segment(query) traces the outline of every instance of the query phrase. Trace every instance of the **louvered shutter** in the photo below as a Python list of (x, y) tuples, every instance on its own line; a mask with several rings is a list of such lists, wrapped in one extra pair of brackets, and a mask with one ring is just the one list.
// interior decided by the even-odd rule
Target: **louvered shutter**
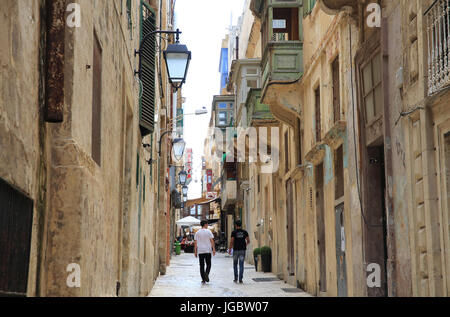
[[(154, 132), (155, 105), (156, 79), (155, 72), (156, 74), (156, 35), (150, 37), (141, 48), (141, 56), (142, 60), (141, 71), (142, 91), (142, 95), (140, 99), (140, 127), (142, 136), (145, 136)], [(141, 40), (148, 34), (156, 30), (156, 16), (148, 6), (143, 1), (141, 4)]]

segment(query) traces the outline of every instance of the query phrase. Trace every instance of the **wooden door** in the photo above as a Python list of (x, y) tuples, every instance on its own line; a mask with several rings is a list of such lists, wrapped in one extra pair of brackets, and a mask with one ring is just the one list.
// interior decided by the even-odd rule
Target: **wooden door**
[(0, 178), (0, 296), (26, 296), (27, 290), (28, 273), (31, 241), (33, 214), (33, 201)]
[(373, 287), (367, 286), (367, 293), (369, 297), (383, 297), (387, 296), (387, 244), (386, 240), (387, 234), (385, 204), (385, 194), (386, 189), (385, 185), (384, 146), (367, 147), (368, 160), (366, 167), (366, 181), (365, 204), (364, 216), (365, 214), (364, 229), (364, 233), (363, 237), (364, 241), (365, 262), (367, 267), (370, 265), (378, 265), (380, 268), (380, 287), (376, 286)]
[(327, 292), (326, 264), (326, 251), (325, 228), (324, 191), (324, 182), (323, 163), (316, 167), (316, 213), (317, 235), (317, 247), (319, 259), (319, 286), (320, 292)]
[(347, 297), (347, 285), (346, 262), (346, 252), (344, 218), (344, 204), (338, 205), (335, 210), (335, 224), (336, 246), (337, 274), (337, 279), (338, 297)]
[(292, 276), (295, 274), (295, 253), (294, 247), (295, 243), (294, 238), (294, 223), (293, 200), (293, 194), (292, 181), (288, 180), (286, 184), (286, 201), (287, 205), (286, 211), (287, 211), (286, 215), (287, 243), (288, 267), (288, 274)]

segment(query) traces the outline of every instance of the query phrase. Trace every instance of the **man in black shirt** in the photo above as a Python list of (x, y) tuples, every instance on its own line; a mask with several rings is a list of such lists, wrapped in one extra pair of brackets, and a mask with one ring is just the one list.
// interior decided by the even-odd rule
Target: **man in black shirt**
[(236, 230), (232, 232), (230, 244), (229, 249), (229, 253), (231, 256), (231, 250), (233, 247), (233, 254), (234, 276), (234, 282), (237, 283), (238, 277), (238, 268), (237, 266), (239, 261), (239, 283), (243, 284), (244, 263), (246, 252), (247, 245), (250, 243), (248, 232), (242, 229), (242, 223), (239, 219), (236, 223)]

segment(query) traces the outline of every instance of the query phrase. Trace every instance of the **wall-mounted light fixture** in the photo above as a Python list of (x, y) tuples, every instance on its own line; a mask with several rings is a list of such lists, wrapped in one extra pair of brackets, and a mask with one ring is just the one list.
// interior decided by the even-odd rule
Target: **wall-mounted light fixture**
[(135, 56), (139, 54), (139, 69), (134, 73), (140, 76), (139, 77), (142, 81), (142, 60), (143, 48), (147, 40), (156, 34), (176, 34), (176, 43), (168, 46), (167, 50), (163, 52), (164, 58), (166, 62), (167, 69), (169, 80), (176, 92), (185, 82), (192, 54), (185, 45), (179, 43), (179, 36), (182, 32), (178, 29), (175, 31), (159, 31), (159, 30), (151, 32), (144, 37), (140, 44), (140, 49), (135, 51)]
[(185, 149), (186, 145), (185, 141), (181, 138), (177, 138), (172, 141), (172, 148), (173, 154), (176, 160), (176, 161), (180, 161), (184, 154)]
[(188, 193), (188, 188), (189, 190), (188, 186), (183, 186), (182, 191), (184, 197), (187, 197)]
[(179, 183), (181, 186), (185, 186), (188, 174), (187, 172), (183, 170), (183, 171), (180, 172), (178, 176), (179, 176)]
[(166, 61), (167, 70), (170, 84), (171, 83), (175, 90), (179, 89), (185, 83), (188, 70), (191, 58), (191, 52), (187, 49), (186, 45), (179, 44), (177, 39), (177, 44), (170, 44), (167, 49), (164, 53), (164, 58)]
[[(159, 142), (159, 146), (158, 155), (160, 156), (161, 154), (162, 138), (169, 133), (173, 132), (171, 128), (175, 121), (185, 116), (192, 115), (200, 116), (208, 113), (208, 110), (204, 107), (201, 109), (199, 109), (192, 113), (183, 114), (172, 119), (169, 123), (169, 129), (167, 131), (163, 132), (160, 138)], [(181, 160), (182, 156), (183, 156), (186, 144), (184, 140), (179, 138), (173, 140), (172, 145), (173, 143), (173, 154), (177, 161)], [(143, 144), (143, 147), (151, 154), (151, 144)], [(148, 164), (152, 164), (157, 161), (151, 158), (148, 162)]]

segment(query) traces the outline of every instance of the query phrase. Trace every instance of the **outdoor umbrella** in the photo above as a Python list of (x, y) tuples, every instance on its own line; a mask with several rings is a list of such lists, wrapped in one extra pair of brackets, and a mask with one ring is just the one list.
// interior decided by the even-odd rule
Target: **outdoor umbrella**
[(188, 216), (188, 217), (181, 219), (176, 222), (177, 225), (184, 226), (188, 226), (199, 225), (201, 221), (191, 216)]

